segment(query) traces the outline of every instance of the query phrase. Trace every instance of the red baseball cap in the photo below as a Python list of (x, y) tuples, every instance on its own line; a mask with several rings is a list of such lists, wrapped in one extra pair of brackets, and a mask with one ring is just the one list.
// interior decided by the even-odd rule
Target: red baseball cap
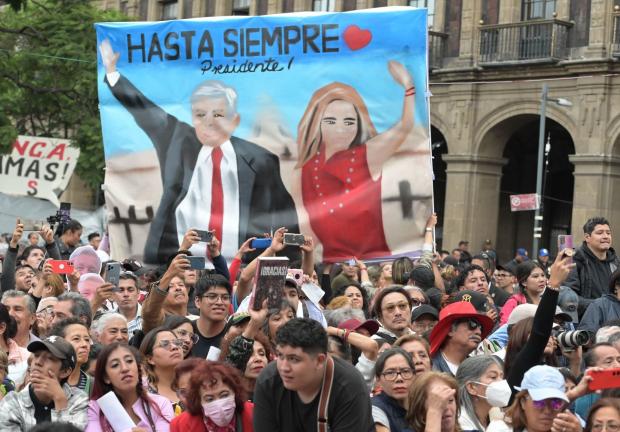
[(358, 319), (353, 318), (342, 322), (338, 325), (338, 328), (348, 330), (354, 331), (363, 328), (367, 330), (371, 336), (375, 334), (379, 330), (379, 325), (377, 321), (372, 320), (368, 320), (364, 322), (359, 321)]

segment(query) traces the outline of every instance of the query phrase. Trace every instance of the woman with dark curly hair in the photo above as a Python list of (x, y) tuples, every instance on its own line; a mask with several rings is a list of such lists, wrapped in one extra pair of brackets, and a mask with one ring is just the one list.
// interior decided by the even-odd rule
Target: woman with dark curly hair
[(171, 422), (170, 432), (226, 432), (230, 431), (241, 432), (253, 432), (253, 404), (246, 401), (246, 393), (240, 372), (235, 368), (225, 363), (207, 361), (192, 372), (190, 387), (187, 400), (187, 410)]
[(0, 304), (0, 349), (8, 354), (8, 373), (7, 378), (18, 385), (22, 383), (28, 366), (27, 361), (31, 353), (25, 348), (19, 346), (13, 339), (17, 332), (17, 324), (14, 318), (10, 316), (7, 308), (4, 304)]
[(369, 300), (368, 291), (359, 284), (355, 282), (341, 286), (334, 290), (333, 297), (344, 296), (349, 299), (351, 307), (354, 309), (362, 310), (366, 319), (370, 318), (369, 307)]
[(221, 346), (220, 360), (228, 362), (240, 371), (243, 375), (247, 390), (249, 394), (249, 398), (251, 401), (257, 377), (267, 365), (273, 356), (271, 343), (265, 334), (260, 330), (264, 325), (268, 311), (266, 307), (259, 311), (256, 311), (250, 308), (249, 313), (251, 318), (241, 335), (236, 337), (229, 342), (228, 339), (223, 339)]
[(137, 351), (123, 343), (115, 342), (102, 350), (98, 359), (95, 374), (93, 391), (88, 410), (88, 425), (85, 432), (109, 432), (113, 431), (112, 427), (97, 403), (97, 399), (111, 391), (116, 395), (126, 412), (136, 425), (131, 432), (165, 432), (169, 431), (171, 421), (174, 415), (172, 406), (167, 398), (158, 395), (148, 394), (142, 385), (140, 357)]

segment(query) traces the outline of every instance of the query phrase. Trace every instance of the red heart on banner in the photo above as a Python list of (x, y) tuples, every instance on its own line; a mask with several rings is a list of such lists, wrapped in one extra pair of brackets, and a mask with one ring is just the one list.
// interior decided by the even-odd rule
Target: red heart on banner
[(349, 25), (345, 30), (343, 34), (344, 40), (348, 47), (352, 50), (358, 50), (365, 47), (369, 44), (372, 38), (372, 33), (368, 30), (363, 30), (356, 25)]

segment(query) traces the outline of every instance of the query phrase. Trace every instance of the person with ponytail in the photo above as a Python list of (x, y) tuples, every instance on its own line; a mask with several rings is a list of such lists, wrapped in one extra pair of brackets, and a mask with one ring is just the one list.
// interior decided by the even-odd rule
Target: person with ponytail
[(92, 395), (88, 410), (88, 425), (85, 432), (113, 432), (112, 426), (99, 407), (97, 400), (112, 390), (129, 416), (136, 425), (130, 432), (168, 432), (170, 428), (170, 422), (174, 416), (172, 405), (169, 400), (162, 396), (147, 393), (142, 384), (142, 372), (139, 353), (132, 347), (120, 342), (115, 342), (103, 348), (98, 358)]

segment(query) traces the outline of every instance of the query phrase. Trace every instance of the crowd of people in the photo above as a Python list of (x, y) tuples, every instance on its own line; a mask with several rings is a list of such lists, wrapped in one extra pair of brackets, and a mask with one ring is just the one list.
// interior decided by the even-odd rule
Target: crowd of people
[[(28, 234), (19, 220), (2, 249), (0, 327), (0, 431), (212, 431), (453, 432), (457, 431), (620, 432), (620, 261), (613, 249), (610, 223), (600, 216), (589, 219), (583, 227), (584, 241), (577, 249), (559, 250), (554, 260), (546, 248), (531, 259), (521, 247), (512, 259), (501, 264), (489, 241), (473, 254), (464, 240), (453, 251), (435, 250), (432, 235), (437, 218), (434, 214), (427, 222), (423, 252), (418, 259), (400, 258), (383, 262), (364, 262), (353, 257), (341, 263), (315, 263), (314, 242), (307, 235), (290, 265), (279, 304), (253, 306), (251, 299), (258, 259), (285, 253), (284, 227), (275, 231), (267, 248), (255, 251), (249, 238), (229, 262), (222, 255), (217, 237), (204, 244), (195, 229), (187, 231), (178, 251), (163, 266), (150, 268), (131, 258), (110, 261), (105, 236), (90, 232), (82, 245), (83, 227), (73, 219), (54, 232), (49, 226)], [(204, 248), (210, 269), (196, 270), (190, 263), (190, 248)], [(122, 270), (114, 278), (114, 264)], [(69, 269), (58, 264), (69, 260)]]

